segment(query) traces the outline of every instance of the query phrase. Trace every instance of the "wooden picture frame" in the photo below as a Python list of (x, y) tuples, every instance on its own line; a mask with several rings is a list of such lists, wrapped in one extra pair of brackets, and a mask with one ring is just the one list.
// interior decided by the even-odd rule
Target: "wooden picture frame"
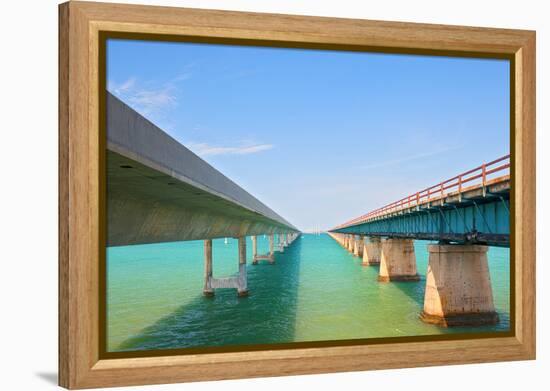
[[(533, 359), (535, 355), (535, 32), (531, 31), (282, 15), (83, 2), (70, 2), (59, 6), (59, 384), (69, 389), (303, 374)], [(511, 116), (513, 187), (512, 255), (514, 259), (512, 315), (514, 319), (512, 337), (405, 342), (393, 341), (371, 344), (198, 354), (167, 356), (102, 359), (99, 351), (100, 329), (99, 293), (101, 268), (98, 261), (105, 246), (100, 234), (104, 199), (100, 198), (102, 164), (100, 159), (105, 141), (101, 139), (99, 112), (101, 104), (99, 64), (103, 55), (99, 45), (101, 34), (105, 31), (167, 37), (171, 39), (199, 42), (237, 42), (256, 45), (475, 57), (494, 57), (510, 59), (513, 71), (511, 89), (512, 109)]]

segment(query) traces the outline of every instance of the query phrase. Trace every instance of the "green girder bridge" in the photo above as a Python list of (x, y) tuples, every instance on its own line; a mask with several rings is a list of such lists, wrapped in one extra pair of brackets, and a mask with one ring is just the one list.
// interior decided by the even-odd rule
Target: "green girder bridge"
[(510, 247), (510, 155), (506, 155), (423, 190), (415, 193), (335, 227), (329, 232), (370, 236), (432, 240), (444, 243), (477, 244), (506, 247)]

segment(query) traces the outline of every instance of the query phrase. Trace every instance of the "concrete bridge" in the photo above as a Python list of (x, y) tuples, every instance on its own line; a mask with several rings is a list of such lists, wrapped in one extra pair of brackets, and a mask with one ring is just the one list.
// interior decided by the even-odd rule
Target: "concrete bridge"
[(363, 266), (380, 265), (378, 281), (382, 282), (419, 280), (413, 243), (414, 239), (432, 240), (439, 243), (428, 245), (429, 256), (423, 312), (419, 315), (423, 321), (444, 326), (494, 324), (499, 321), (495, 311), (487, 259), (488, 246), (509, 247), (510, 243), (510, 156), (506, 155), (380, 208), (346, 222), (330, 230), (329, 234), (345, 248), (356, 256), (361, 257)]
[[(286, 220), (192, 152), (111, 94), (107, 92), (107, 146), (106, 159), (107, 181), (107, 246), (115, 246), (189, 240), (204, 240), (205, 281), (204, 295), (211, 296), (216, 288), (236, 288), (240, 297), (248, 294), (246, 274), (246, 236), (252, 236), (253, 250), (253, 265), (264, 259), (274, 264), (274, 251), (283, 251), (299, 234), (299, 230)], [(238, 277), (212, 278), (212, 238), (238, 237), (238, 253), (239, 273)], [(255, 235), (269, 235), (270, 252), (265, 255), (257, 254)]]

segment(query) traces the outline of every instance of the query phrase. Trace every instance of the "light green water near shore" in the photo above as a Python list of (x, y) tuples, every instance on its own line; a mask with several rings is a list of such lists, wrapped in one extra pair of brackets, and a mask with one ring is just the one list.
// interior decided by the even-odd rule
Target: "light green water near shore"
[[(495, 326), (446, 328), (425, 324), (417, 318), (422, 308), (428, 257), (426, 241), (415, 241), (415, 249), (420, 282), (377, 282), (378, 266), (362, 267), (360, 259), (351, 255), (326, 234), (314, 235), (306, 234), (299, 238), (283, 253), (276, 253), (276, 264), (251, 265), (251, 241), (248, 237), (247, 248), (249, 298), (237, 298), (235, 290), (217, 290), (214, 298), (202, 297), (203, 277), (203, 241), (198, 241), (129, 246), (107, 248), (107, 351), (163, 349), (366, 338), (509, 330), (510, 292), (510, 268), (509, 249), (491, 247), (488, 255), (494, 299), (500, 322)], [(214, 277), (231, 275), (237, 272), (237, 240), (213, 240)], [(259, 237), (258, 244), (259, 252), (268, 252), (268, 238)]]

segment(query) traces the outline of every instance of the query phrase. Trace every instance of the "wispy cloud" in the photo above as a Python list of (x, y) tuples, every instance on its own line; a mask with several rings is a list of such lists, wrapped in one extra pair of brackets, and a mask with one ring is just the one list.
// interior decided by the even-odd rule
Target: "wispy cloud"
[(117, 95), (122, 95), (133, 88), (135, 84), (136, 80), (135, 78), (130, 78), (120, 84), (116, 84), (115, 82), (111, 81), (110, 81), (108, 86), (108, 90)]
[(128, 103), (138, 108), (146, 114), (152, 114), (176, 105), (177, 103), (177, 99), (173, 87), (168, 86), (158, 89), (143, 89), (135, 91), (127, 97)]
[(451, 147), (445, 147), (427, 152), (410, 155), (395, 159), (388, 160), (375, 162), (371, 164), (361, 166), (360, 169), (366, 169), (379, 168), (389, 166), (396, 165), (408, 162), (442, 154), (448, 152), (460, 149), (463, 146), (453, 146)]
[(174, 77), (171, 81), (175, 83), (187, 80), (191, 78), (192, 77), (192, 73), (190, 72), (184, 72)]
[(249, 144), (238, 146), (225, 146), (213, 145), (206, 143), (186, 143), (187, 146), (197, 154), (201, 156), (231, 155), (245, 155), (257, 153), (275, 148), (273, 144)]
[(161, 114), (167, 110), (176, 106), (178, 102), (177, 96), (181, 88), (180, 83), (192, 78), (192, 74), (190, 70), (195, 64), (190, 64), (184, 67), (182, 71), (163, 83), (157, 83), (150, 81), (144, 83), (133, 77), (118, 83), (114, 80), (109, 80), (108, 85), (108, 90), (142, 114), (148, 116)]
[(119, 84), (113, 81), (109, 81), (108, 90), (140, 113), (147, 116), (161, 113), (166, 110), (177, 105), (177, 99), (176, 95), (177, 89), (173, 82), (169, 82), (159, 86), (144, 86), (138, 83), (135, 78), (130, 78)]

